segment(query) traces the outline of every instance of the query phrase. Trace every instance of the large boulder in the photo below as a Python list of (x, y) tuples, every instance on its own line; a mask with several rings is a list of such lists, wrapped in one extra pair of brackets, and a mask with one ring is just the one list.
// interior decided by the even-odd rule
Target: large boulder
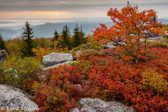
[(7, 54), (6, 50), (0, 50), (0, 61), (3, 67), (3, 65), (5, 60), (7, 56)]
[(73, 62), (74, 61), (68, 61), (58, 64), (46, 67), (42, 66), (42, 70), (44, 71), (48, 71), (47, 70), (55, 68), (61, 65), (65, 65)]
[(42, 63), (43, 63), (45, 67), (54, 65), (62, 63), (68, 61), (73, 61), (73, 59), (72, 54), (66, 53), (56, 53), (54, 52), (45, 56), (43, 56), (43, 60)]
[(32, 101), (29, 99), (28, 95), (25, 94), (27, 93), (22, 93), (24, 92), (19, 89), (11, 86), (9, 86), (0, 84), (0, 110), (4, 110), (5, 109), (9, 111), (10, 109), (10, 111), (13, 110), (18, 110), (19, 108), (25, 111), (34, 112), (35, 110), (39, 110), (38, 106)]
[(73, 108), (68, 111), (70, 112), (79, 112), (81, 111), (77, 108)]
[(76, 108), (71, 109), (70, 112), (134, 112), (134, 109), (131, 107), (129, 107), (115, 101), (107, 102), (104, 101), (97, 98), (94, 99), (90, 98), (82, 98), (80, 101), (81, 106), (82, 104), (82, 108), (80, 110)]

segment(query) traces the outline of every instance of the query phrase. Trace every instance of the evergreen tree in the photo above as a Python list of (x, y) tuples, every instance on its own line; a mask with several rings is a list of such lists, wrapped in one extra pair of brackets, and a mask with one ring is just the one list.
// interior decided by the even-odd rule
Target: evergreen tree
[(72, 39), (72, 43), (73, 45), (71, 46), (76, 47), (82, 44), (83, 43), (85, 43), (86, 39), (84, 37), (84, 33), (82, 29), (82, 25), (80, 29), (78, 26), (78, 23), (74, 29), (74, 33), (73, 31), (74, 34)]
[(74, 29), (74, 33), (73, 31), (74, 34), (72, 40), (72, 45), (73, 47), (77, 47), (77, 46), (81, 45), (82, 41), (80, 29), (79, 30), (78, 23)]
[(85, 37), (85, 32), (84, 34), (83, 29), (81, 25), (80, 31), (81, 39), (82, 39), (82, 43), (87, 43), (87, 39)]
[(34, 52), (33, 54), (32, 50), (35, 46), (35, 44), (33, 40), (31, 39), (34, 37), (33, 33), (34, 33), (32, 28), (30, 26), (29, 22), (27, 21), (26, 20), (25, 27), (24, 29), (23, 27), (24, 31), (22, 34), (24, 36), (22, 37), (23, 41), (23, 45), (21, 50), (23, 55), (21, 56), (25, 57), (29, 57), (34, 56)]
[(4, 41), (0, 33), (0, 50), (6, 50), (5, 42)]
[(53, 41), (57, 41), (59, 37), (59, 34), (55, 29)]
[(55, 41), (59, 42), (58, 41), (59, 37), (59, 33), (55, 30), (53, 40), (52, 38), (52, 43), (51, 47), (55, 49), (55, 47), (60, 46), (59, 45), (59, 44), (58, 42), (56, 46), (55, 45)]
[(69, 30), (67, 25), (66, 24), (63, 28), (62, 33), (61, 31), (61, 36), (62, 38), (60, 43), (63, 48), (66, 48), (71, 49), (71, 38)]

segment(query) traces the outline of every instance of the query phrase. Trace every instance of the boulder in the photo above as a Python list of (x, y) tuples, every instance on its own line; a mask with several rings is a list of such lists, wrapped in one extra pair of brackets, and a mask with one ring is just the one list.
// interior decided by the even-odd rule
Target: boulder
[(73, 59), (72, 54), (66, 53), (58, 53), (52, 52), (54, 53), (51, 53), (45, 56), (43, 56), (43, 60), (42, 63), (43, 63), (45, 67), (54, 65), (62, 63), (68, 61), (73, 61)]
[(7, 54), (6, 50), (0, 50), (0, 61), (3, 67), (6, 57), (7, 59)]
[(151, 41), (155, 41), (161, 39), (163, 39), (163, 36), (157, 36), (153, 37), (149, 37), (148, 39)]
[(101, 46), (105, 49), (115, 49), (115, 46), (113, 45), (103, 45)]
[(79, 112), (81, 111), (77, 108), (73, 108), (68, 111), (70, 112)]
[(96, 98), (95, 99), (89, 98), (82, 98), (80, 101), (80, 103), (82, 107), (80, 110), (80, 111), (77, 110), (79, 109), (74, 108), (70, 110), (74, 110), (75, 111), (71, 111), (69, 112), (134, 112), (134, 109), (131, 107), (129, 107), (115, 101), (107, 102), (104, 101), (100, 99)]
[(75, 62), (73, 61), (68, 61), (66, 62), (65, 62), (58, 64), (46, 67), (42, 66), (42, 70), (44, 71), (48, 71), (47, 70), (55, 68), (61, 65), (69, 64), (70, 63)]
[(38, 106), (32, 101), (29, 99), (28, 95), (25, 94), (27, 93), (22, 93), (24, 92), (19, 89), (11, 86), (9, 86), (0, 84), (0, 110), (4, 110), (4, 109), (8, 110), (8, 111), (21, 109), (25, 111), (34, 112), (35, 110), (39, 110)]
[(103, 48), (106, 49), (115, 49), (114, 43), (112, 42), (107, 43), (106, 45), (102, 45)]

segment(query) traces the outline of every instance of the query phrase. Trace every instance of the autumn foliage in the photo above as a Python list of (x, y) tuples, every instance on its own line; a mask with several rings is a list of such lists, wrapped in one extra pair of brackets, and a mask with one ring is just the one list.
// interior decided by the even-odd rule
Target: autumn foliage
[[(44, 38), (34, 39), (37, 47), (32, 49), (32, 51), (36, 56), (32, 57), (20, 58), (20, 46), (22, 42), (20, 39), (10, 40), (6, 41), (7, 48), (10, 52), (9, 56), (5, 63), (4, 67), (0, 67), (0, 83), (17, 87), (33, 95), (33, 99), (38, 105), (41, 112), (67, 112), (72, 108), (76, 107), (80, 108), (79, 100), (86, 97), (99, 98), (105, 101), (116, 101), (132, 107), (138, 112), (168, 112), (168, 106), (168, 49), (167, 47), (168, 39), (163, 39), (152, 42), (146, 39), (149, 32), (153, 32), (157, 34), (163, 34), (162, 30), (158, 27), (161, 24), (152, 20), (156, 17), (156, 12), (153, 10), (138, 11), (138, 7), (133, 7), (128, 3), (126, 7), (122, 8), (121, 11), (114, 9), (110, 9), (107, 14), (115, 24), (108, 29), (106, 25), (102, 24), (94, 31), (94, 36), (88, 35), (87, 38), (88, 44), (83, 44), (73, 49), (74, 50), (80, 50), (79, 54), (75, 56), (76, 61), (67, 65), (62, 65), (44, 72), (40, 67), (43, 56), (53, 52), (68, 52), (68, 48), (71, 48), (69, 40), (70, 35), (66, 32), (62, 33), (62, 37), (67, 36), (64, 41), (59, 39), (51, 41), (51, 38), (45, 39)], [(115, 49), (102, 49), (102, 45), (99, 41), (104, 43), (113, 41), (116, 46)], [(141, 38), (146, 41), (142, 43)], [(133, 62), (139, 62), (137, 63), (131, 63)]]
[[(85, 97), (93, 97), (100, 98), (106, 101), (113, 101), (113, 100), (121, 102), (128, 106), (132, 106), (135, 110), (140, 112), (147, 111), (155, 112), (168, 111), (168, 58), (165, 56), (168, 56), (168, 49), (164, 48), (151, 48), (153, 55), (153, 59), (147, 62), (140, 62), (137, 64), (131, 64), (127, 62), (122, 61), (121, 50), (108, 50), (96, 51), (92, 50), (90, 51), (88, 50), (79, 57), (77, 62), (71, 63), (71, 65), (60, 66), (57, 68), (48, 71), (45, 76), (42, 83), (34, 83), (33, 87), (36, 92), (35, 99), (40, 108), (41, 111), (58, 111), (65, 112), (69, 109), (75, 107), (81, 107), (78, 103), (79, 99)], [(80, 88), (78, 85), (79, 83), (81, 86)]]
[[(114, 9), (111, 8), (107, 13), (108, 16), (110, 17), (114, 24), (112, 27), (108, 28), (107, 27), (105, 24), (100, 24), (100, 28), (99, 26), (94, 32), (94, 35), (96, 39), (100, 40), (105, 43), (113, 41), (115, 45), (120, 47), (126, 55), (124, 56), (125, 60), (132, 60), (136, 62), (140, 61), (141, 60), (146, 60), (147, 58), (145, 54), (146, 54), (146, 44), (147, 34), (151, 32), (153, 32), (157, 34), (164, 34), (160, 27), (158, 27), (161, 23), (153, 21), (153, 18), (157, 17), (156, 12), (153, 10), (145, 10), (141, 12), (139, 11), (137, 6), (133, 7), (128, 2), (126, 7), (122, 8), (121, 11), (117, 10), (116, 8)], [(141, 39), (145, 39), (145, 45), (141, 40), (140, 42)]]

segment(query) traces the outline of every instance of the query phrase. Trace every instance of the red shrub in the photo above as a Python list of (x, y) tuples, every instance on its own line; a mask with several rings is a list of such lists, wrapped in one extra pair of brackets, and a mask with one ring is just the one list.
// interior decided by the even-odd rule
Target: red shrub
[[(89, 55), (81, 56), (79, 57), (80, 63), (75, 66), (69, 65), (71, 66), (60, 66), (52, 70), (49, 70), (45, 76), (43, 81), (35, 95), (37, 104), (39, 105), (41, 111), (67, 111), (71, 108), (78, 105), (77, 103), (80, 98), (85, 97), (96, 97), (101, 98), (104, 100), (116, 100), (126, 104), (133, 107), (137, 111), (158, 111), (156, 112), (164, 111), (168, 111), (168, 88), (160, 88), (164, 90), (162, 92), (158, 92), (154, 86), (150, 85), (154, 83), (158, 83), (157, 78), (149, 81), (147, 84), (144, 84), (143, 79), (143, 74), (151, 70), (152, 70), (158, 74), (164, 79), (164, 83), (168, 82), (168, 49), (160, 48), (151, 48), (151, 50), (155, 56), (152, 60), (144, 62), (140, 62), (137, 64), (133, 64), (120, 60), (121, 55), (119, 51), (111, 50), (107, 50), (101, 51), (102, 53), (97, 56), (91, 53)], [(80, 89), (74, 84), (81, 84), (83, 89)]]

